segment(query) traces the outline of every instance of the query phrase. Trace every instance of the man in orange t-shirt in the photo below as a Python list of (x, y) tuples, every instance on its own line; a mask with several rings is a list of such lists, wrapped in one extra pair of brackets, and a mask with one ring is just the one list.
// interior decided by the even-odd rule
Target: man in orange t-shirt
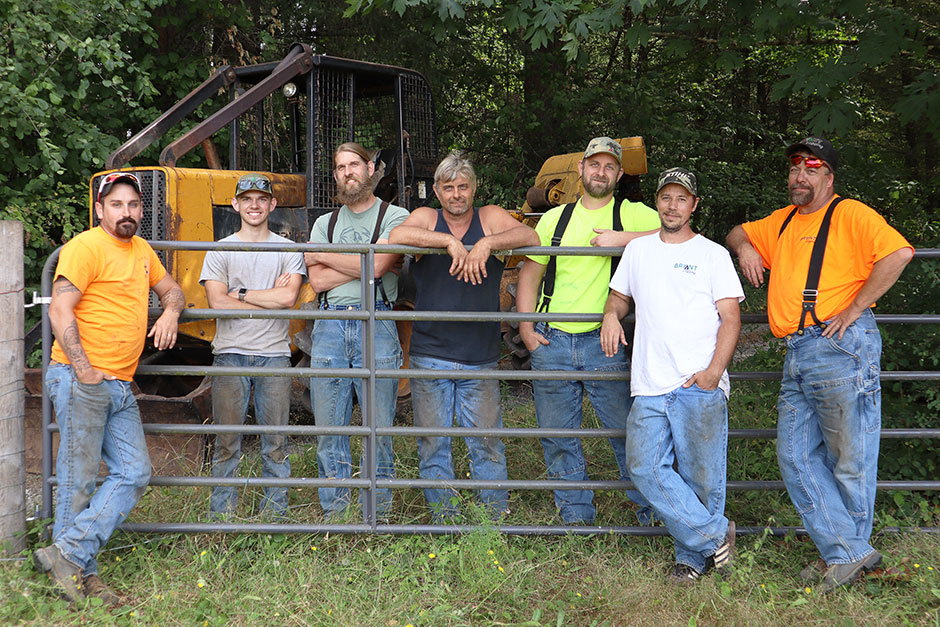
[[(147, 241), (135, 236), (142, 214), (139, 179), (126, 171), (105, 175), (99, 187), (94, 208), (100, 225), (75, 237), (62, 248), (55, 274), (49, 316), (55, 337), (51, 362), (45, 374), (45, 387), (55, 409), (60, 436), (56, 466), (57, 492), (53, 544), (34, 552), (36, 568), (49, 574), (59, 591), (71, 602), (95, 595), (110, 605), (120, 601), (100, 579), (95, 555), (137, 502), (150, 480), (151, 467), (137, 404), (130, 385), (145, 342), (150, 289), (159, 296), (164, 310), (149, 333), (157, 350), (169, 349), (176, 343), (178, 319), (185, 301), (179, 285), (169, 276)], [(110, 473), (96, 490), (95, 484), (101, 459)]]
[[(830, 142), (820, 137), (808, 137), (788, 147), (790, 205), (765, 218), (734, 227), (727, 239), (727, 246), (738, 255), (742, 273), (755, 288), (763, 284), (765, 267), (771, 270), (768, 292), (768, 315), (772, 332), (786, 341), (787, 349), (778, 407), (777, 453), (781, 474), (791, 499), (825, 563), (813, 563), (799, 574), (808, 581), (821, 575), (824, 592), (854, 582), (861, 574), (879, 566), (883, 556), (868, 543), (872, 530), (881, 418), (880, 356), (882, 340), (870, 308), (895, 282), (913, 255), (912, 246), (875, 211), (856, 200), (838, 198), (833, 189), (838, 155)], [(811, 292), (804, 298), (813, 247), (831, 206), (831, 219), (814, 305)]]

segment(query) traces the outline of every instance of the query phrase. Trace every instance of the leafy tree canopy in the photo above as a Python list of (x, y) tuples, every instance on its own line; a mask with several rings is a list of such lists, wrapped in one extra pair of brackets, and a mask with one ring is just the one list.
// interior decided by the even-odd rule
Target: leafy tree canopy
[(757, 52), (774, 58), (777, 73), (772, 82), (771, 98), (798, 97), (812, 102), (804, 121), (817, 132), (841, 134), (859, 125), (867, 116), (861, 104), (851, 98), (852, 86), (867, 81), (881, 71), (898, 71), (903, 64), (909, 75), (904, 85), (888, 98), (903, 123), (916, 123), (940, 139), (940, 78), (936, 65), (940, 31), (936, 2), (867, 2), (863, 0), (780, 1), (755, 3), (748, 0), (615, 0), (603, 3), (592, 0), (518, 0), (507, 2), (492, 0), (347, 0), (347, 16), (387, 9), (400, 15), (423, 8), (435, 37), (442, 42), (454, 32), (463, 30), (463, 23), (471, 13), (484, 9), (504, 30), (519, 33), (533, 51), (559, 46), (568, 62), (580, 61), (593, 50), (587, 43), (599, 36), (614, 36), (632, 50), (655, 46), (658, 54), (681, 62), (691, 56), (730, 73), (742, 69)]

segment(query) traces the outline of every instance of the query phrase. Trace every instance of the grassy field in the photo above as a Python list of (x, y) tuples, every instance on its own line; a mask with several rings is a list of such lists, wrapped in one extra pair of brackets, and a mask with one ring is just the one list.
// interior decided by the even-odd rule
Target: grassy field
[[(5, 561), (0, 569), (0, 624), (295, 625), (457, 626), (462, 625), (661, 625), (787, 624), (888, 625), (910, 624), (940, 626), (940, 534), (877, 534), (874, 543), (886, 556), (886, 569), (848, 589), (824, 596), (804, 586), (795, 573), (818, 554), (804, 537), (739, 536), (735, 570), (725, 581), (709, 575), (691, 589), (676, 589), (664, 581), (673, 559), (670, 539), (615, 536), (507, 537), (489, 528), (460, 537), (301, 535), (115, 535), (99, 556), (103, 577), (125, 598), (125, 606), (109, 610), (93, 600), (72, 609), (52, 594), (45, 578), (37, 575), (29, 561)], [(131, 514), (132, 521), (203, 521), (208, 505), (207, 489), (153, 487)], [(731, 492), (726, 511), (740, 526), (798, 526), (799, 520), (784, 492)], [(876, 529), (886, 526), (940, 526), (940, 504), (935, 493), (879, 493)], [(751, 383), (734, 389), (730, 410), (732, 427), (773, 427), (776, 383)], [(778, 479), (773, 441), (735, 440), (729, 446), (729, 479)], [(513, 492), (508, 524), (558, 524), (549, 491)], [(537, 440), (507, 441), (510, 478), (541, 477), (545, 467)], [(504, 385), (503, 405), (505, 426), (533, 426), (531, 387), (525, 384)], [(633, 525), (632, 504), (620, 493), (597, 493), (598, 525)], [(585, 440), (592, 479), (616, 479), (615, 463), (606, 440)], [(419, 490), (396, 491), (396, 523), (426, 523), (430, 521)], [(291, 522), (320, 522), (315, 490), (291, 491)], [(295, 440), (291, 456), (294, 476), (316, 476), (315, 442)], [(395, 446), (399, 476), (416, 476), (417, 458), (414, 440), (400, 439)], [(251, 489), (241, 498), (240, 518), (250, 521), (261, 492)], [(249, 443), (243, 472), (257, 474), (260, 468), (256, 444)], [(458, 477), (469, 471), (462, 441), (454, 444)], [(471, 522), (485, 519), (465, 493), (464, 517)], [(598, 426), (587, 404), (585, 426)], [(30, 534), (31, 544), (38, 540), (38, 523)], [(405, 407), (402, 421), (411, 423)]]
[(11, 565), (0, 570), (0, 620), (3, 624), (300, 625), (534, 625), (693, 625), (746, 624), (937, 625), (940, 618), (940, 538), (936, 536), (891, 535), (877, 540), (894, 572), (892, 576), (870, 577), (852, 588), (824, 596), (802, 586), (793, 573), (815, 554), (809, 543), (792, 537), (778, 540), (753, 536), (740, 538), (736, 570), (726, 581), (707, 576), (691, 589), (677, 589), (666, 584), (663, 577), (671, 559), (671, 545), (663, 538), (573, 537), (539, 538), (506, 537), (491, 531), (459, 537), (384, 537), (248, 535), (240, 536), (207, 535), (146, 537), (117, 534), (100, 557), (104, 576), (124, 596), (127, 605), (109, 611), (94, 600), (73, 609), (50, 594), (47, 583), (27, 565)]

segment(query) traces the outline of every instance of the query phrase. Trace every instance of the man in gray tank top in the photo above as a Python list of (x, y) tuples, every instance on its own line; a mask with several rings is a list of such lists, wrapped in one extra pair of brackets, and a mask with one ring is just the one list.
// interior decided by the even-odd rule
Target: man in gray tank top
[[(445, 249), (449, 255), (423, 255), (412, 267), (417, 289), (416, 310), (455, 311), (498, 311), (503, 261), (491, 253), (540, 243), (534, 230), (516, 221), (507, 211), (495, 205), (473, 207), (476, 179), (471, 163), (458, 152), (451, 152), (436, 169), (434, 190), (443, 210), (421, 206), (389, 234), (390, 243)], [(495, 370), (500, 350), (499, 322), (475, 322), (421, 321), (414, 324), (410, 347), (410, 365), (416, 369), (457, 370)], [(411, 383), (415, 426), (424, 427), (450, 427), (455, 421), (459, 427), (502, 428), (499, 383), (497, 379), (415, 379)], [(471, 477), (476, 480), (499, 480), (507, 478), (504, 446), (498, 437), (467, 437)], [(450, 437), (418, 437), (420, 478), (454, 480)], [(436, 521), (456, 516), (458, 494), (454, 489), (428, 488), (423, 491)], [(490, 509), (494, 518), (508, 511), (508, 492), (504, 489), (485, 489), (476, 491), (481, 502)]]
[[(302, 252), (214, 251), (207, 252), (199, 279), (206, 291), (209, 306), (214, 309), (288, 309), (295, 304), (306, 274)], [(286, 368), (290, 366), (289, 319), (250, 319), (217, 319), (213, 342), (214, 366)], [(212, 377), (213, 420), (217, 424), (243, 424), (253, 390), (256, 423), (262, 425), (288, 425), (290, 402), (290, 377), (240, 375)], [(262, 174), (245, 174), (238, 180), (232, 205), (241, 218), (240, 230), (219, 242), (292, 242), (269, 231), (268, 218), (276, 206), (271, 181)], [(288, 478), (290, 471), (285, 435), (263, 434), (261, 438), (262, 477)], [(241, 434), (221, 434), (216, 436), (211, 475), (218, 477), (234, 477), (241, 455)], [(235, 487), (219, 486), (212, 489), (209, 514), (213, 517), (235, 513), (238, 496)], [(278, 517), (285, 516), (288, 504), (287, 487), (267, 487), (258, 509)]]

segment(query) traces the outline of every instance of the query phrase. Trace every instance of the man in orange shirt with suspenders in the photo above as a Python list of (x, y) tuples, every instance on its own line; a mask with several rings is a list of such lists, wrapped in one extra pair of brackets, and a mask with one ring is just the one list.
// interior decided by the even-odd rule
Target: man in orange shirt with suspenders
[(818, 137), (808, 137), (788, 147), (790, 205), (762, 219), (734, 227), (727, 239), (727, 246), (738, 255), (742, 274), (756, 287), (763, 284), (764, 268), (769, 268), (768, 315), (773, 334), (786, 340), (787, 350), (778, 405), (777, 452), (782, 478), (807, 530), (826, 564), (810, 564), (800, 575), (810, 581), (823, 572), (822, 591), (853, 583), (861, 574), (879, 566), (883, 556), (869, 544), (873, 521), (881, 415), (880, 361), (881, 337), (870, 308), (894, 283), (914, 254), (911, 245), (876, 212), (859, 201), (839, 197), (832, 189), (839, 156), (829, 141)]

